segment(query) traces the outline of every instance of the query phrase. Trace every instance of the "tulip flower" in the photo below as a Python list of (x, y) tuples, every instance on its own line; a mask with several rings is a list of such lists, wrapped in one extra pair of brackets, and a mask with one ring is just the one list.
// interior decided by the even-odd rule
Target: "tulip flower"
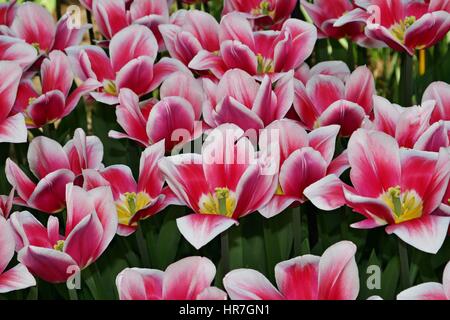
[(92, 27), (89, 25), (83, 25), (72, 28), (70, 28), (68, 23), (70, 18), (69, 14), (63, 15), (56, 25), (52, 16), (44, 7), (32, 2), (27, 2), (22, 4), (17, 8), (15, 16), (10, 28), (13, 35), (24, 40), (35, 47), (40, 53), (48, 53), (54, 50), (63, 50), (68, 47), (80, 44), (85, 31)]
[(36, 285), (36, 282), (34, 278), (23, 264), (20, 264), (6, 271), (6, 269), (14, 255), (15, 251), (15, 241), (13, 232), (4, 217), (0, 216), (0, 293), (5, 293), (17, 290), (28, 288)]
[(163, 40), (158, 28), (160, 24), (165, 24), (169, 22), (169, 10), (167, 1), (155, 0), (117, 0), (113, 1), (107, 0), (96, 0), (92, 3), (83, 3), (86, 7), (91, 9), (96, 22), (100, 31), (107, 39), (111, 39), (119, 32), (132, 24), (142, 25), (150, 29), (156, 38), (158, 44), (163, 50)]
[(1, 3), (0, 6), (0, 26), (7, 26), (7, 27), (11, 26), (15, 16), (17, 8), (17, 0), (13, 0), (6, 3)]
[(436, 102), (436, 106), (431, 116), (431, 124), (440, 121), (438, 120), (450, 121), (450, 85), (444, 82), (432, 82), (426, 89), (423, 95), (422, 99), (422, 103), (428, 100), (433, 100)]
[(281, 78), (276, 83), (272, 82), (269, 76), (265, 76), (261, 85), (246, 72), (239, 69), (233, 69), (226, 72), (218, 84), (208, 79), (204, 79), (204, 87), (207, 99), (204, 105), (203, 112), (204, 120), (208, 126), (214, 128), (221, 124), (229, 123), (233, 123), (245, 130), (252, 129), (256, 131), (263, 128), (276, 120), (284, 118), (290, 109), (292, 105), (294, 97), (294, 91), (293, 72), (288, 73)]
[(334, 23), (334, 27), (342, 27), (348, 24), (352, 24), (360, 22), (365, 24), (365, 34), (369, 38), (385, 44), (395, 50), (413, 55), (416, 49), (422, 49), (430, 47), (434, 45), (443, 39), (450, 29), (450, 13), (441, 5), (436, 4), (440, 1), (433, 1), (430, 3), (425, 3), (414, 0), (401, 1), (394, 5), (391, 0), (355, 0), (355, 4), (359, 7), (349, 12), (348, 12)]
[(197, 54), (203, 50), (210, 52), (218, 52), (220, 48), (219, 35), (219, 25), (215, 18), (207, 13), (197, 10), (180, 10), (173, 14), (170, 24), (165, 24), (158, 26), (164, 40), (165, 46), (171, 57), (175, 58), (187, 66)]
[(47, 227), (45, 227), (29, 212), (16, 212), (11, 215), (10, 223), (15, 233), (17, 241), (18, 260), (26, 266), (34, 274), (47, 282), (56, 283), (65, 282), (69, 277), (94, 263), (106, 249), (116, 233), (117, 225), (117, 214), (110, 187), (101, 187), (88, 191), (69, 183), (66, 190), (67, 206), (67, 218), (64, 236), (59, 233), (59, 219), (53, 216), (49, 217)]
[(450, 261), (446, 266), (444, 271), (443, 278), (443, 283), (430, 282), (424, 283), (418, 285), (405, 290), (401, 292), (397, 295), (397, 300), (450, 300)]
[[(344, 171), (348, 168), (345, 153), (333, 160), (336, 139), (340, 129), (338, 125), (334, 125), (318, 128), (307, 134), (300, 124), (292, 120), (285, 119), (276, 121), (267, 127), (261, 132), (260, 139), (260, 149), (270, 153), (278, 155), (279, 162), (278, 166), (279, 170), (279, 185), (271, 200), (266, 206), (258, 211), (267, 218), (272, 217), (280, 213), (292, 204), (301, 204), (307, 200), (303, 194), (304, 189), (326, 176), (331, 174), (339, 176)], [(277, 150), (269, 150), (274, 143)]]
[(0, 90), (0, 143), (22, 143), (27, 141), (27, 130), (24, 117), (22, 114), (13, 112), (13, 107), (16, 100), (19, 83), (22, 76), (22, 70), (18, 64), (10, 61), (0, 61), (0, 76), (2, 83)]
[(9, 194), (8, 196), (4, 195), (0, 195), (0, 216), (5, 217), (3, 218), (8, 219), (12, 209), (15, 191), (16, 190), (12, 189)]
[(99, 171), (91, 169), (83, 170), (84, 184), (84, 189), (89, 190), (101, 186), (109, 186), (112, 191), (117, 210), (119, 226), (117, 231), (118, 235), (127, 236), (135, 232), (138, 226), (138, 222), (154, 215), (163, 210), (170, 204), (177, 204), (178, 202), (175, 196), (168, 187), (163, 188), (164, 184), (164, 178), (158, 167), (158, 161), (164, 157), (165, 149), (163, 140), (146, 149), (142, 154), (140, 162), (139, 178), (136, 182), (129, 167), (122, 165), (115, 165)]
[(359, 282), (358, 267), (355, 260), (356, 247), (351, 241), (341, 241), (329, 247), (322, 256), (306, 255), (278, 263), (275, 267), (275, 275), (278, 291), (264, 275), (255, 270), (249, 269), (239, 269), (228, 272), (223, 281), (225, 289), (232, 300), (356, 300), (359, 292)]
[(333, 1), (315, 0), (311, 3), (305, 0), (301, 0), (301, 4), (318, 29), (318, 38), (335, 38), (337, 39), (347, 37), (352, 41), (357, 42), (362, 46), (369, 47), (377, 46), (377, 42), (369, 39), (365, 36), (364, 31), (365, 23), (360, 21), (351, 22), (343, 25), (335, 26), (336, 22), (343, 18), (345, 14), (357, 8), (353, 3), (347, 0), (337, 0)]
[(416, 106), (405, 108), (392, 104), (386, 99), (378, 96), (374, 96), (374, 115), (373, 120), (366, 119), (363, 125), (364, 128), (373, 129), (384, 132), (396, 138), (397, 141), (401, 147), (410, 148), (424, 151), (439, 152), (441, 147), (449, 147), (450, 121), (441, 121), (431, 124), (432, 115), (435, 114), (436, 104), (434, 100), (427, 100), (420, 106)]
[(33, 46), (25, 42), (24, 40), (16, 38), (10, 36), (0, 35), (0, 61), (10, 61), (15, 62), (24, 70), (28, 69), (37, 59), (37, 52)]
[(284, 1), (272, 0), (225, 0), (222, 16), (234, 11), (245, 13), (249, 15), (249, 17), (254, 18), (257, 25), (261, 27), (271, 27), (275, 29), (291, 16), (298, 2), (297, 0), (288, 0)]
[(23, 79), (19, 87), (18, 94), (18, 98), (14, 106), (15, 112), (21, 112), (25, 115), (26, 123), (29, 128), (39, 128), (47, 124), (53, 123), (65, 117), (71, 113), (77, 105), (79, 101), (83, 96), (96, 89), (102, 84), (93, 79), (88, 79), (71, 93), (69, 93), (73, 83), (74, 79), (68, 57), (63, 52), (54, 50), (50, 53), (48, 58), (43, 61), (41, 67), (41, 85), (37, 86), (32, 80), (27, 78)]
[[(375, 93), (375, 84), (373, 76), (370, 70), (364, 66), (360, 66), (353, 73), (344, 80), (334, 75), (325, 74), (326, 71), (322, 70), (313, 76), (304, 84), (299, 80), (295, 82), (295, 90), (294, 107), (302, 123), (310, 130), (316, 128), (333, 124), (337, 124), (341, 126), (341, 135), (348, 136), (360, 127), (366, 115), (368, 115), (372, 112), (373, 104), (372, 98)], [(334, 63), (331, 65), (339, 65), (339, 63)]]
[(177, 225), (182, 235), (198, 250), (222, 232), (226, 230), (236, 223), (239, 218), (256, 211), (268, 203), (275, 192), (277, 185), (277, 175), (272, 169), (269, 156), (256, 153), (252, 144), (244, 135), (244, 131), (235, 125), (231, 124), (224, 124), (211, 131), (202, 148), (202, 154), (183, 154), (160, 159), (159, 166), (169, 186), (178, 198), (184, 202), (194, 213), (177, 219)]
[(156, 89), (166, 77), (179, 70), (190, 72), (181, 63), (173, 59), (167, 58), (162, 58), (159, 62), (155, 64), (155, 60), (158, 53), (158, 46), (155, 38), (153, 34), (148, 28), (138, 25), (132, 25), (118, 32), (111, 40), (109, 45), (110, 59), (101, 48), (94, 46), (82, 46), (72, 47), (67, 49), (68, 55), (71, 62), (75, 69), (76, 76), (83, 81), (90, 78), (94, 79), (102, 84), (100, 92), (92, 92), (91, 94), (94, 99), (105, 104), (114, 105), (118, 103), (118, 96), (122, 88), (127, 88), (135, 92), (138, 96), (142, 96)]
[(119, 294), (120, 300), (226, 300), (227, 296), (225, 292), (215, 287), (210, 286), (215, 277), (216, 269), (213, 263), (207, 258), (195, 256), (185, 258), (169, 265), (165, 271), (150, 269), (128, 268), (122, 271), (116, 278), (116, 284)]
[(203, 99), (203, 91), (200, 84), (190, 75), (179, 72), (172, 75), (162, 84), (160, 92), (161, 102), (154, 99), (143, 102), (141, 107), (138, 96), (130, 90), (126, 89), (122, 89), (119, 96), (119, 104), (116, 109), (117, 121), (124, 130), (126, 134), (114, 131), (110, 131), (109, 136), (113, 138), (120, 139), (124, 138), (133, 140), (146, 147), (163, 140), (165, 141), (165, 147), (167, 151), (177, 150), (185, 144), (202, 134), (202, 128), (197, 128), (196, 121), (200, 120), (201, 112), (201, 107)]
[(32, 140), (29, 147), (27, 156), (30, 169), (34, 176), (39, 180), (37, 184), (27, 177), (20, 167), (11, 160), (7, 158), (6, 165), (6, 176), (8, 181), (17, 191), (19, 197), (17, 204), (36, 209), (50, 214), (59, 212), (64, 209), (66, 203), (65, 194), (65, 185), (74, 181), (77, 176), (81, 174), (83, 169), (99, 169), (103, 166), (101, 163), (103, 156), (103, 146), (100, 140), (96, 137), (92, 136), (86, 137), (82, 129), (77, 129), (73, 140), (71, 140), (63, 147), (55, 141), (46, 137), (40, 136)]
[(318, 208), (325, 210), (334, 209), (342, 205), (341, 199), (344, 195), (346, 204), (357, 212), (363, 215), (366, 219), (351, 225), (355, 228), (368, 229), (385, 226), (388, 234), (396, 234), (401, 240), (422, 251), (436, 254), (446, 238), (450, 217), (440, 215), (438, 211), (447, 188), (450, 174), (450, 156), (443, 148), (439, 153), (400, 148), (396, 140), (392, 137), (382, 132), (364, 129), (360, 129), (351, 136), (348, 146), (348, 157), (351, 169), (350, 176), (353, 187), (344, 185), (335, 177), (327, 181), (323, 179), (309, 187), (304, 193)]
[(277, 80), (282, 73), (296, 69), (307, 59), (312, 52), (317, 38), (317, 33), (314, 25), (295, 19), (289, 19), (284, 22), (280, 31), (266, 31), (254, 32), (250, 22), (245, 16), (239, 13), (229, 13), (222, 18), (219, 29), (220, 51), (200, 50), (188, 65), (191, 69), (203, 71), (208, 70), (220, 79), (227, 69), (239, 68), (260, 79), (267, 74)]

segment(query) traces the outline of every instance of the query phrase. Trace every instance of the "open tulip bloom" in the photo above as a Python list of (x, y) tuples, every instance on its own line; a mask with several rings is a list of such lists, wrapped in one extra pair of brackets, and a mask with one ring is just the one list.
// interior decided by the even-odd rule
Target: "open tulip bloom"
[[(381, 300), (385, 299), (450, 300), (450, 291), (450, 63), (450, 0), (72, 0), (50, 1), (0, 0), (0, 300), (21, 299), (220, 300), (231, 313), (258, 314), (262, 305), (228, 306), (226, 300)], [(186, 302), (169, 313), (212, 317), (221, 309)]]
[(449, 154), (443, 149), (438, 153), (406, 149), (400, 149), (396, 140), (385, 133), (372, 130), (360, 129), (351, 136), (348, 147), (348, 158), (351, 169), (350, 176), (353, 187), (345, 185), (335, 176), (326, 177), (306, 189), (304, 193), (316, 206), (324, 210), (334, 209), (342, 205), (346, 204), (365, 217), (363, 221), (353, 224), (353, 228), (369, 229), (386, 225), (387, 234), (396, 234), (400, 239), (422, 251), (430, 253), (437, 253), (441, 247), (447, 235), (450, 217), (446, 215), (440, 215), (441, 211), (437, 210), (441, 204), (449, 182), (450, 168)]

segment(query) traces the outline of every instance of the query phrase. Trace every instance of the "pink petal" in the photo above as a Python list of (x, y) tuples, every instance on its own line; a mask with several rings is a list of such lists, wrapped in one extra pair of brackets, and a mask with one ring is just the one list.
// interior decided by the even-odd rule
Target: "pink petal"
[(216, 77), (220, 78), (225, 72), (229, 68), (225, 64), (223, 59), (217, 55), (212, 53), (205, 50), (200, 50), (195, 56), (188, 65), (191, 69), (203, 71), (204, 70), (208, 70), (212, 72)]
[(161, 99), (172, 96), (176, 96), (181, 97), (185, 99), (190, 102), (194, 109), (195, 113), (195, 118), (200, 119), (202, 110), (202, 106), (204, 97), (203, 89), (200, 82), (191, 75), (187, 73), (181, 72), (174, 73), (165, 80), (161, 86), (160, 91), (160, 95)]
[(145, 149), (141, 156), (139, 169), (138, 190), (145, 192), (153, 198), (157, 197), (161, 193), (164, 182), (164, 178), (158, 167), (158, 161), (164, 157), (165, 151), (165, 145), (163, 141), (161, 141)]
[(268, 219), (273, 217), (281, 213), (285, 210), (295, 202), (299, 200), (298, 197), (287, 196), (283, 195), (274, 195), (272, 199), (263, 207), (257, 210), (263, 216)]
[(84, 81), (90, 78), (96, 79), (103, 82), (106, 79), (111, 80), (115, 78), (115, 73), (112, 68), (110, 60), (103, 49), (99, 47), (91, 45), (86, 46), (79, 46), (67, 48), (65, 51), (68, 56), (75, 73), (77, 77)]
[(390, 234), (394, 233), (403, 241), (420, 250), (428, 253), (435, 254), (438, 252), (446, 238), (450, 221), (450, 217), (444, 217), (429, 215), (399, 224), (390, 225), (386, 228), (386, 232)]
[(313, 76), (306, 86), (306, 91), (312, 102), (319, 112), (325, 111), (330, 105), (344, 97), (344, 93), (345, 89), (342, 81), (336, 78), (329, 76), (323, 75)]
[(312, 77), (316, 75), (327, 75), (339, 78), (340, 80), (345, 82), (349, 78), (351, 73), (347, 64), (342, 61), (324, 61), (326, 62), (321, 62), (312, 67), (309, 72), (309, 77)]
[(203, 170), (202, 161), (202, 156), (195, 154), (183, 154), (178, 156), (167, 157), (160, 160), (158, 164), (160, 169), (164, 175), (170, 188), (176, 195), (180, 199), (184, 201), (184, 203), (197, 212), (200, 210), (199, 203), (202, 195), (207, 194), (210, 192)]
[(177, 225), (180, 232), (189, 243), (197, 250), (206, 245), (217, 236), (234, 225), (236, 221), (225, 216), (209, 214), (191, 214), (177, 219)]
[(269, 125), (271, 123), (276, 120), (282, 119), (290, 108), (289, 106), (283, 110), (278, 107), (276, 94), (272, 91), (272, 83), (268, 75), (266, 75), (263, 80), (257, 95), (254, 101), (253, 110), (263, 122), (265, 126)]
[(236, 68), (241, 69), (247, 72), (252, 75), (255, 75), (257, 72), (257, 58), (255, 54), (251, 50), (249, 47), (236, 40), (225, 40), (221, 45), (221, 50), (220, 48), (222, 58), (228, 69)]
[(53, 46), (56, 28), (53, 18), (50, 13), (46, 9), (39, 5), (34, 3), (25, 3), (17, 9), (15, 18), (11, 28), (17, 36), (23, 39), (30, 44), (37, 44), (42, 51), (49, 51)]
[(191, 74), (188, 68), (179, 61), (171, 58), (164, 57), (157, 62), (154, 66), (153, 73), (153, 79), (150, 86), (149, 91), (152, 91), (159, 87), (161, 83), (171, 75), (176, 72), (180, 71)]
[(17, 290), (21, 290), (36, 285), (36, 281), (25, 266), (19, 263), (18, 265), (4, 273), (0, 275), (0, 293), (5, 293)]
[(68, 57), (61, 51), (54, 50), (49, 54), (49, 58), (45, 59), (42, 63), (41, 67), (42, 87), (42, 92), (45, 93), (55, 90), (61, 91), (65, 96), (67, 96), (72, 85), (73, 81), (73, 75), (71, 69), (70, 63)]
[(59, 119), (63, 117), (65, 106), (65, 98), (64, 94), (60, 91), (56, 90), (57, 91), (50, 91), (36, 99), (28, 106), (27, 111), (27, 116), (31, 119), (32, 127), (41, 127), (51, 122)]
[(152, 32), (146, 27), (138, 25), (133, 25), (124, 29), (118, 33), (112, 38), (109, 49), (110, 49), (110, 53), (111, 61), (114, 71), (118, 72), (121, 69), (128, 63), (133, 60), (140, 57), (148, 57), (152, 64), (153, 63), (158, 52), (158, 46), (155, 38)]
[(219, 25), (214, 17), (207, 13), (199, 10), (195, 10), (186, 12), (186, 20), (182, 27), (182, 29), (192, 34), (199, 41), (203, 48), (209, 51), (213, 52), (219, 50)]
[[(192, 105), (185, 99), (178, 97), (168, 97), (163, 99), (152, 108), (147, 124), (147, 134), (153, 143), (165, 140), (166, 150), (171, 150), (180, 143), (182, 143), (190, 140), (192, 136), (194, 128), (195, 115)], [(182, 133), (182, 137), (178, 136)], [(181, 137), (183, 140), (179, 141)]]
[(28, 131), (26, 125), (24, 116), (19, 113), (15, 115), (7, 118), (2, 122), (0, 124), (0, 143), (22, 143), (27, 142)]
[(359, 292), (359, 284), (358, 267), (355, 260), (356, 247), (351, 241), (342, 241), (333, 245), (326, 250), (320, 259), (319, 266), (319, 299), (324, 300), (356, 300)]
[(20, 79), (22, 75), (22, 71), (18, 64), (12, 62), (6, 61), (0, 61), (0, 76), (2, 80), (0, 87), (0, 105), (2, 106), (0, 109), (0, 126), (4, 120), (6, 120), (12, 109), (15, 101), (19, 85)]
[(225, 288), (231, 300), (283, 300), (284, 298), (265, 276), (256, 270), (248, 269), (237, 269), (230, 272), (224, 277), (223, 282)]
[(397, 300), (448, 300), (443, 288), (443, 285), (439, 283), (429, 282), (427, 283), (423, 283), (405, 290), (401, 292), (397, 295)]
[(134, 92), (139, 96), (149, 93), (152, 89), (153, 79), (153, 60), (146, 56), (142, 56), (128, 62), (121, 70), (117, 73), (116, 84), (119, 89), (127, 88)]
[(171, 57), (175, 58), (179, 60), (186, 65), (188, 65), (198, 52), (202, 51), (202, 46), (196, 37), (190, 33), (185, 31), (180, 27), (175, 25), (169, 24), (163, 24), (159, 26), (159, 30), (164, 40), (165, 45)]
[(443, 285), (444, 289), (447, 299), (449, 299), (450, 301), (450, 265), (448, 262), (443, 273)]
[(92, 12), (99, 29), (103, 35), (110, 39), (118, 32), (123, 29), (128, 25), (126, 13), (125, 2), (124, 0), (115, 1), (103, 0), (98, 0), (93, 3)]
[(15, 164), (9, 157), (6, 161), (5, 171), (8, 182), (12, 185), (14, 189), (16, 189), (19, 196), (22, 200), (27, 201), (33, 192), (36, 186), (26, 175), (20, 168), (17, 164)]
[[(377, 197), (382, 193), (395, 186), (400, 185), (401, 169), (399, 151), (398, 145), (395, 139), (383, 133), (374, 131), (370, 131), (363, 129), (358, 129), (352, 136), (348, 145), (348, 154), (351, 167), (350, 177), (355, 188), (361, 195)], [(366, 147), (371, 145), (371, 149)]]
[(275, 275), (278, 287), (280, 291), (287, 300), (316, 300), (318, 296), (319, 260), (320, 262), (320, 257), (309, 255), (299, 257), (278, 263), (275, 268)]
[(329, 126), (323, 127), (316, 129), (312, 131), (308, 134), (309, 146), (316, 150), (320, 152), (323, 157), (329, 166), (334, 156), (336, 141), (337, 136), (341, 128), (337, 125), (331, 125)]
[(188, 257), (169, 265), (164, 273), (163, 284), (163, 300), (195, 300), (198, 295), (205, 289), (209, 287), (214, 278), (216, 273), (216, 269), (213, 263), (208, 258), (200, 257)]
[(308, 95), (307, 90), (301, 81), (295, 79), (294, 82), (294, 108), (297, 114), (301, 120), (308, 128), (312, 129), (316, 125), (316, 121), (318, 118), (322, 110), (318, 110), (313, 102)]
[(31, 207), (50, 214), (60, 212), (65, 206), (65, 188), (67, 184), (73, 182), (75, 178), (74, 174), (70, 171), (65, 169), (60, 169), (49, 174), (39, 181), (28, 201), (28, 205)]
[(210, 301), (215, 300), (221, 301), (219, 300), (227, 300), (227, 293), (221, 290), (216, 287), (210, 287), (205, 289), (202, 292), (197, 295), (196, 300), (206, 300)]
[(53, 248), (54, 244), (50, 241), (48, 231), (31, 213), (26, 211), (22, 212), (16, 212), (12, 214), (9, 221), (14, 233), (16, 241), (11, 242), (16, 244), (16, 251), (20, 251), (23, 247), (32, 246), (36, 246), (40, 247)]
[(56, 26), (55, 39), (52, 50), (64, 50), (69, 47), (73, 46), (78, 45), (82, 42), (85, 32), (93, 26), (89, 25), (83, 25), (79, 27), (74, 28), (69, 27), (71, 18), (69, 14), (64, 14), (58, 22)]
[[(231, 69), (226, 72), (222, 77), (218, 85), (217, 89), (214, 93), (216, 96), (216, 100), (219, 100), (228, 96), (233, 98), (245, 106), (250, 109), (253, 105), (255, 100), (259, 94), (259, 91), (267, 90), (259, 87), (258, 82), (253, 79), (253, 77), (246, 72), (242, 70), (238, 69)], [(272, 91), (272, 88), (269, 89)]]
[(324, 126), (336, 124), (340, 125), (341, 130), (340, 133), (343, 136), (349, 136), (360, 127), (363, 122), (365, 115), (364, 109), (360, 106), (352, 102), (344, 100), (338, 100), (330, 105), (321, 115), (317, 121), (317, 125)]
[(116, 278), (116, 284), (120, 299), (121, 300), (162, 300), (162, 285), (164, 274), (162, 271), (151, 269), (127, 268), (122, 271)]
[(398, 123), (401, 116), (401, 111), (403, 111), (393, 105), (386, 99), (382, 97), (378, 96), (373, 96), (374, 114), (374, 118), (373, 122), (377, 130), (384, 132), (392, 136), (395, 136)]
[(449, 109), (450, 103), (450, 85), (444, 82), (434, 82), (428, 86), (423, 95), (422, 100), (422, 104), (428, 100), (433, 100), (436, 102), (436, 106), (432, 115), (431, 122), (436, 122), (440, 120), (450, 120), (450, 113)]
[(369, 114), (372, 110), (373, 106), (373, 97), (376, 93), (375, 85), (375, 81), (373, 76), (370, 70), (366, 66), (362, 66), (357, 68), (350, 76), (346, 83), (345, 96), (346, 100), (356, 103), (364, 109), (365, 113)]
[(338, 177), (332, 174), (326, 176), (318, 181), (308, 186), (303, 192), (306, 198), (308, 198), (318, 209), (329, 211), (334, 210), (346, 204), (346, 202), (343, 191), (343, 183)]
[(35, 61), (37, 57), (37, 52), (35, 48), (21, 39), (19, 39), (7, 36), (0, 36), (0, 61), (13, 61), (17, 63), (21, 68), (25, 69), (31, 65)]
[(52, 249), (33, 246), (27, 246), (18, 252), (18, 260), (22, 263), (33, 273), (45, 281), (52, 283), (61, 283), (66, 281), (72, 274), (73, 268), (77, 268), (77, 264), (68, 254)]
[[(127, 193), (138, 192), (137, 184), (133, 176), (132, 172), (130, 168), (124, 165), (113, 165), (100, 172), (101, 177), (109, 183), (105, 186), (110, 186), (113, 193), (114, 199), (118, 199), (121, 195)], [(102, 186), (102, 184), (98, 184), (97, 186)]]
[(29, 147), (27, 157), (30, 169), (35, 176), (40, 179), (43, 178), (49, 174), (60, 169), (70, 169), (68, 158), (61, 145), (57, 142), (49, 138), (41, 136), (32, 140)]
[[(0, 216), (0, 276), (6, 268), (10, 262), (14, 255), (15, 247), (15, 241), (14, 236), (12, 230), (4, 217)], [(1, 285), (1, 279), (0, 282)]]
[(227, 40), (237, 40), (251, 49), (254, 49), (255, 45), (255, 40), (253, 36), (253, 32), (252, 27), (250, 23), (245, 16), (235, 13), (231, 13), (233, 14), (228, 14), (223, 17), (220, 24), (220, 33), (219, 31), (220, 38), (220, 42), (223, 42)]
[(350, 166), (348, 160), (348, 154), (347, 150), (345, 150), (337, 157), (333, 160), (332, 161), (328, 167), (327, 172), (329, 174), (334, 174), (337, 176), (339, 176), (348, 169), (350, 168)]

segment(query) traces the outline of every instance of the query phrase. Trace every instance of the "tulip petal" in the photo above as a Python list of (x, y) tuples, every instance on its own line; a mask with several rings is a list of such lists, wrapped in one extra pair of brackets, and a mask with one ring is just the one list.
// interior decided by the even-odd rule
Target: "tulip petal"
[(59, 143), (49, 138), (40, 135), (31, 141), (28, 151), (27, 158), (31, 172), (39, 179), (43, 178), (49, 174), (60, 169), (70, 169), (70, 165), (67, 156), (62, 147)]
[(397, 296), (397, 300), (448, 300), (448, 299), (444, 291), (443, 285), (439, 283), (428, 282), (412, 287), (401, 292)]
[(42, 63), (41, 67), (42, 91), (44, 94), (51, 91), (56, 90), (60, 91), (66, 96), (67, 96), (72, 85), (74, 76), (73, 75), (68, 57), (61, 51), (54, 50), (49, 54), (49, 58), (45, 59)]
[(12, 160), (8, 158), (6, 162), (5, 172), (8, 181), (14, 188), (17, 192), (19, 196), (22, 200), (27, 201), (33, 192), (36, 186), (26, 175), (20, 168), (17, 164), (15, 164)]
[(343, 191), (343, 183), (335, 174), (331, 174), (326, 176), (318, 181), (306, 187), (303, 193), (318, 209), (329, 211), (334, 210), (346, 204), (346, 202)]
[(115, 1), (103, 0), (97, 0), (93, 2), (92, 12), (98, 27), (102, 34), (106, 36), (109, 40), (117, 33), (128, 25), (126, 13), (125, 2), (124, 0)]
[(224, 277), (223, 282), (225, 288), (231, 300), (282, 300), (283, 296), (279, 292), (263, 274), (255, 270), (247, 269), (237, 269), (230, 272)]
[(164, 178), (158, 167), (158, 161), (164, 157), (165, 151), (165, 144), (162, 140), (144, 150), (141, 157), (140, 161), (138, 185), (138, 190), (145, 192), (151, 196), (152, 198), (156, 198), (161, 192), (164, 182)]
[(21, 290), (36, 285), (36, 282), (34, 278), (23, 264), (18, 264), (18, 265), (4, 273), (0, 275), (0, 293), (5, 293), (17, 290)]
[(7, 118), (2, 122), (0, 124), (0, 143), (22, 143), (27, 142), (27, 138), (28, 134), (23, 114), (19, 113), (15, 115)]
[(361, 127), (361, 125), (363, 122), (365, 115), (364, 109), (360, 106), (352, 102), (344, 100), (338, 100), (330, 105), (321, 115), (317, 121), (317, 125), (324, 126), (336, 124), (340, 125), (341, 130), (340, 133), (343, 136), (349, 136), (356, 130)]
[[(31, 45), (25, 42), (24, 40), (7, 36), (0, 35), (0, 61), (12, 61), (17, 63), (23, 69), (28, 68), (37, 58), (37, 52), (35, 48)], [(0, 69), (3, 70), (3, 67)]]
[(229, 69), (236, 68), (241, 69), (247, 72), (252, 75), (257, 74), (257, 57), (251, 50), (248, 46), (236, 40), (227, 40), (222, 42), (220, 52), (221, 50), (221, 55), (224, 62)]
[(227, 300), (227, 295), (224, 291), (219, 289), (216, 287), (210, 287), (205, 289), (197, 295), (196, 300), (206, 300), (210, 301), (215, 300), (220, 301)]
[(162, 285), (164, 273), (161, 270), (132, 268), (126, 268), (116, 277), (116, 284), (120, 300), (162, 300)]
[(197, 250), (203, 247), (221, 233), (228, 229), (233, 225), (237, 223), (236, 221), (225, 216), (209, 214), (191, 214), (177, 219), (177, 225), (180, 232), (189, 243)]
[(329, 126), (323, 127), (316, 129), (312, 131), (308, 134), (309, 146), (316, 150), (320, 152), (323, 157), (329, 166), (333, 158), (335, 150), (337, 136), (341, 128), (337, 125), (331, 125)]

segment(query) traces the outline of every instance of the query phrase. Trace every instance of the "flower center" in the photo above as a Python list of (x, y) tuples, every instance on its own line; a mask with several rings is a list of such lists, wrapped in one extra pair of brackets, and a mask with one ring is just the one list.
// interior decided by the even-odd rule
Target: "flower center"
[(401, 187), (398, 186), (389, 188), (387, 192), (383, 196), (382, 194), (382, 199), (392, 211), (395, 222), (396, 224), (416, 219), (421, 217), (423, 212), (423, 203), (422, 201), (415, 191), (407, 191), (402, 193), (400, 188)]
[(58, 240), (56, 244), (52, 247), (56, 250), (62, 252), (63, 250), (64, 244), (64, 240)]
[(104, 92), (105, 92), (112, 95), (117, 96), (118, 94), (116, 85), (113, 81), (109, 80), (105, 80), (103, 84), (103, 88)]
[(121, 195), (120, 199), (116, 202), (116, 206), (118, 215), (119, 224), (125, 225), (129, 225), (131, 220), (135, 214), (141, 210), (146, 208), (150, 204), (152, 199), (147, 193), (142, 192), (136, 193), (126, 193)]
[(406, 32), (409, 27), (416, 21), (416, 17), (414, 16), (410, 16), (408, 17), (396, 24), (392, 26), (390, 30), (393, 35), (402, 43), (404, 43), (405, 37)]
[(265, 58), (260, 54), (258, 54), (257, 57), (257, 71), (259, 74), (268, 73), (272, 73), (274, 72), (274, 68), (273, 61), (270, 59)]
[(267, 15), (272, 17), (273, 19), (275, 12), (274, 10), (271, 10), (271, 3), (268, 1), (261, 1), (258, 7), (255, 8), (251, 11), (252, 15)]
[(236, 201), (234, 193), (227, 188), (216, 188), (213, 196), (210, 192), (208, 195), (203, 195), (200, 201), (200, 213), (207, 214), (216, 214), (226, 216), (231, 218), (233, 214), (236, 207)]

